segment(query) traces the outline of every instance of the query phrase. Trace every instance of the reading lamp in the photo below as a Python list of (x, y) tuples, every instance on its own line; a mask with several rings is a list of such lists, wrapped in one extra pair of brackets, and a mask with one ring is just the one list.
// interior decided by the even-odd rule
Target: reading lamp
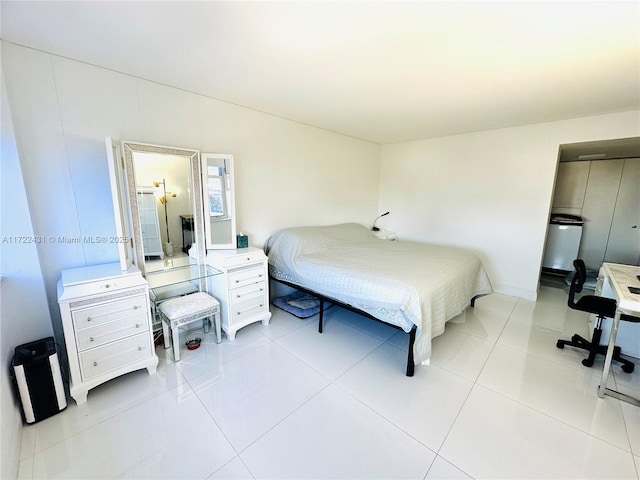
[(167, 195), (176, 198), (177, 194), (166, 190), (166, 182), (164, 178), (161, 182), (159, 181), (154, 181), (153, 183), (154, 187), (159, 188), (162, 184), (163, 191), (163, 195), (159, 199), (162, 204), (163, 204), (164, 208), (165, 218), (165, 222), (167, 237), (167, 243), (170, 243), (169, 232), (169, 228), (167, 210)]
[(377, 220), (384, 216), (388, 215), (390, 212), (388, 211), (380, 215), (374, 220), (373, 225), (371, 230), (374, 231), (378, 231), (380, 230), (376, 225)]

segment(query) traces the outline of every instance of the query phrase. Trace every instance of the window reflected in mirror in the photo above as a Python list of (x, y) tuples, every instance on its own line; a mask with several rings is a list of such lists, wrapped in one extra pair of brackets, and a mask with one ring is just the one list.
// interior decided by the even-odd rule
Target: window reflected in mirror
[(221, 154), (203, 154), (202, 156), (203, 187), (207, 190), (202, 195), (207, 201), (205, 212), (205, 223), (206, 249), (231, 249), (236, 248), (236, 231), (234, 201), (233, 156)]

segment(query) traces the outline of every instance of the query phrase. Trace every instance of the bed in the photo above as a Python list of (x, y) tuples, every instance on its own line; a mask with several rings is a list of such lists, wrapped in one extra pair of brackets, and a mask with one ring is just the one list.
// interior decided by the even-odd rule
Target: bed
[(479, 297), (492, 292), (491, 283), (479, 257), (471, 251), (459, 248), (404, 241), (390, 241), (378, 239), (368, 228), (355, 223), (328, 226), (288, 228), (275, 233), (265, 242), (265, 251), (268, 255), (269, 272), (272, 279), (314, 295), (321, 299), (320, 328), (322, 332), (322, 305), (325, 300), (340, 305), (400, 329), (409, 334), (406, 375), (413, 376), (414, 364), (428, 364), (431, 356), (431, 340), (444, 332), (446, 322), (458, 315)]

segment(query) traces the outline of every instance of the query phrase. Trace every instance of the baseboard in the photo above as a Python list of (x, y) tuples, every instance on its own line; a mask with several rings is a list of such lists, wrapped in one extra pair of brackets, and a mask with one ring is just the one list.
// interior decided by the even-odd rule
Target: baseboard
[(537, 290), (527, 290), (503, 285), (494, 286), (494, 292), (510, 296), (512, 296), (532, 301), (536, 301), (538, 293)]

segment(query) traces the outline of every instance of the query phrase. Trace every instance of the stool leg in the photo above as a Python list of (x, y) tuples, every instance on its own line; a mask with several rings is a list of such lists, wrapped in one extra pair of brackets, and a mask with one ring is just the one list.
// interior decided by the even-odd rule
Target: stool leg
[(168, 349), (171, 347), (170, 342), (170, 333), (169, 328), (166, 322), (163, 319), (162, 323), (163, 335), (163, 343), (164, 349)]
[(202, 320), (203, 324), (203, 329), (205, 334), (209, 332), (210, 328), (209, 318), (207, 317)]
[(217, 342), (218, 344), (221, 343), (221, 316), (219, 312), (213, 315), (216, 330)]
[(180, 360), (180, 355), (179, 334), (178, 327), (176, 326), (177, 327), (172, 327), (171, 331), (172, 343), (173, 347), (174, 361), (177, 362)]

